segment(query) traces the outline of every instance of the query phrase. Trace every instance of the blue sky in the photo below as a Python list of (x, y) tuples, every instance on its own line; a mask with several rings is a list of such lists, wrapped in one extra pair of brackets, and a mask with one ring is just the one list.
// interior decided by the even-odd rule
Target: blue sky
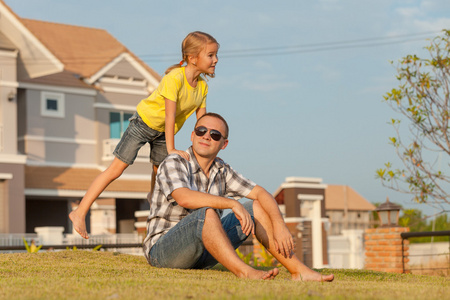
[[(363, 1), (357, 0), (345, 1), (329, 0), (307, 1), (294, 0), (284, 1), (205, 1), (95, 0), (62, 1), (52, 0), (4, 0), (20, 17), (105, 29), (162, 75), (169, 65), (180, 61), (180, 43), (187, 33), (198, 29), (211, 34), (221, 43), (216, 78), (209, 80), (208, 110), (222, 114), (230, 123), (230, 145), (219, 155), (240, 172), (272, 192), (289, 176), (322, 178), (324, 183), (348, 185), (371, 202), (385, 202), (387, 195), (391, 201), (432, 214), (436, 209), (412, 203), (409, 196), (384, 188), (375, 178), (375, 170), (389, 161), (400, 167), (392, 146), (388, 145), (388, 137), (395, 135), (387, 121), (398, 116), (383, 100), (383, 95), (397, 86), (395, 68), (389, 61), (397, 61), (406, 54), (425, 55), (424, 47), (432, 37), (444, 28), (450, 28), (450, 0), (425, 1)], [(190, 119), (176, 137), (176, 146), (180, 149), (187, 148), (194, 119)]]

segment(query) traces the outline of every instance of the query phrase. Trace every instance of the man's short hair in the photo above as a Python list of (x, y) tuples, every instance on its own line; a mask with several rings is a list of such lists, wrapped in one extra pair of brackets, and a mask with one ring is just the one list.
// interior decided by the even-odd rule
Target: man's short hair
[(229, 128), (227, 123), (225, 119), (220, 115), (216, 113), (210, 112), (208, 112), (199, 118), (195, 124), (195, 127), (193, 128), (196, 128), (199, 121), (203, 118), (209, 116), (209, 117), (213, 117), (219, 119), (224, 123), (226, 131), (225, 134), (224, 139), (227, 139), (229, 134)]

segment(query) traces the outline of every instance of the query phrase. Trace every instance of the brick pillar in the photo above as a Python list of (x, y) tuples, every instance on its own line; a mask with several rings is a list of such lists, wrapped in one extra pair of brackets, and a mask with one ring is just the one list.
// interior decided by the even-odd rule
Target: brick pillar
[[(402, 239), (400, 235), (403, 232), (409, 232), (409, 228), (405, 227), (392, 227), (386, 228), (365, 229), (365, 269), (370, 270), (388, 272), (399, 273), (403, 273), (402, 254)], [(404, 240), (404, 255), (405, 269), (408, 270), (409, 268), (408, 264), (409, 260), (409, 240)]]

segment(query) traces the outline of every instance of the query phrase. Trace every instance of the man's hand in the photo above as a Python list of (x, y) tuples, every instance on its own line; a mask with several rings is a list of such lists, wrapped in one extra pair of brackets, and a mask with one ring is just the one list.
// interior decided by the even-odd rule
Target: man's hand
[(183, 157), (184, 159), (189, 160), (189, 155), (186, 151), (176, 150), (178, 149), (173, 149), (167, 152), (170, 154), (173, 154), (174, 153), (179, 155)]
[(236, 201), (232, 208), (232, 210), (236, 217), (239, 221), (240, 222), (243, 233), (247, 235), (247, 236), (251, 234), (249, 233), (255, 234), (254, 222), (253, 221), (251, 217), (251, 216), (240, 202)]
[(291, 234), (286, 226), (280, 224), (279, 226), (274, 227), (274, 238), (276, 251), (285, 257), (285, 258), (292, 257), (293, 253), (295, 250), (295, 244)]

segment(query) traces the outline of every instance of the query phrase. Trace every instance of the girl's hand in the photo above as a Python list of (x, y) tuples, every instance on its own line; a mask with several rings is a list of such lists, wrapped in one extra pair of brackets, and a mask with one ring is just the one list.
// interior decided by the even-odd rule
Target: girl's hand
[(174, 153), (179, 155), (184, 158), (184, 159), (189, 160), (189, 154), (187, 152), (175, 149), (173, 149), (167, 152), (170, 154), (173, 154)]

